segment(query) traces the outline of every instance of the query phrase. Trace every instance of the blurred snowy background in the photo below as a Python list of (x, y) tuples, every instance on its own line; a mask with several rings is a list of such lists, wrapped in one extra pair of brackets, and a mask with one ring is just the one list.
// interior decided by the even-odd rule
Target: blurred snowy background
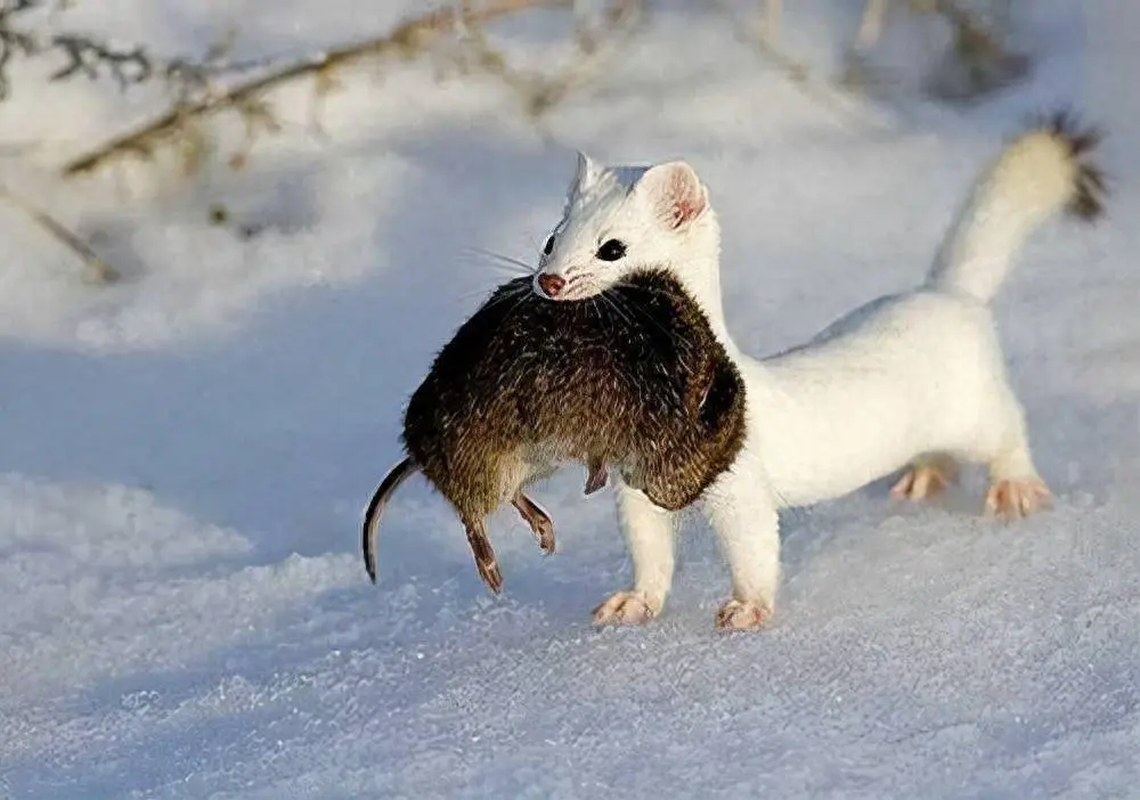
[[(409, 0), (71, 0), (0, 0), (0, 371), (0, 797), (1107, 797), (1135, 791), (1140, 730), (1140, 499), (1140, 275), (1136, 267), (1140, 123), (1140, 6), (1127, 2), (874, 0), (537, 2), (498, 0), (435, 6)], [(454, 515), (419, 481), (401, 490), (384, 522), (378, 586), (369, 585), (357, 552), (361, 507), (397, 455), (401, 406), (448, 335), (506, 273), (487, 250), (531, 262), (559, 214), (577, 147), (607, 161), (690, 160), (708, 183), (724, 228), (724, 283), (730, 325), (739, 343), (760, 356), (798, 342), (858, 302), (917, 283), (975, 172), (1030, 113), (1067, 104), (1108, 131), (1102, 159), (1114, 182), (1108, 220), (1092, 230), (1056, 222), (1032, 240), (996, 305), (1015, 384), (1027, 407), (1038, 465), (1058, 496), (1054, 511), (1007, 528), (979, 519), (980, 485), (970, 478), (943, 503), (908, 508), (889, 502), (883, 485), (784, 517), (785, 580), (776, 626), (757, 636), (716, 637), (711, 621), (729, 581), (707, 530), (696, 518), (682, 532), (676, 589), (663, 617), (643, 630), (592, 630), (589, 609), (630, 578), (609, 492), (582, 499), (580, 472), (566, 469), (537, 493), (560, 527), (560, 553), (544, 560), (519, 520), (505, 512), (491, 522), (507, 585), (497, 600), (481, 587)]]

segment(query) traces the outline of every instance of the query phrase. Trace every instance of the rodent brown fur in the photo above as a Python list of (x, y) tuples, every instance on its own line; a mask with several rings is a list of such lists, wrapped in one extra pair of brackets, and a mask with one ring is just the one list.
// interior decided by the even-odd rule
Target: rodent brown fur
[(745, 391), (742, 377), (709, 326), (706, 315), (669, 272), (657, 269), (640, 271), (596, 298), (558, 303), (534, 294), (529, 276), (502, 284), (437, 355), (426, 378), (413, 394), (405, 412), (402, 440), (408, 457), (390, 472), (375, 493), (364, 519), (363, 546), (366, 569), (375, 582), (375, 531), (386, 500), (399, 484), (418, 468), (453, 505), (466, 529), (479, 573), (492, 591), (499, 592), (502, 580), (483, 520), (507, 500), (512, 502), (535, 532), (545, 552), (554, 550), (553, 524), (521, 490), (529, 483), (550, 476), (562, 462), (579, 462), (588, 466), (587, 494), (605, 484), (605, 464), (617, 465), (626, 481), (664, 509), (677, 510), (694, 502), (717, 476), (731, 465), (745, 440)]

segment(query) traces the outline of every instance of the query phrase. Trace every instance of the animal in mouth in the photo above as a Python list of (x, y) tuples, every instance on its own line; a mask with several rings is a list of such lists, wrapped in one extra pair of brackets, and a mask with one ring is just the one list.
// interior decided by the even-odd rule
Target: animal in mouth
[(505, 502), (511, 502), (533, 531), (544, 553), (554, 552), (555, 540), (552, 519), (523, 491), (530, 483), (550, 476), (564, 462), (582, 463), (588, 470), (585, 493), (595, 492), (607, 483), (607, 464), (616, 468), (623, 482), (637, 487), (657, 509), (679, 510), (694, 502), (720, 473), (729, 467), (744, 441), (745, 395), (742, 377), (711, 329), (704, 313), (670, 272), (648, 265), (623, 277), (604, 292), (579, 302), (555, 302), (536, 291), (532, 276), (504, 283), (460, 328), (439, 354), (405, 410), (402, 439), (407, 456), (383, 479), (366, 512), (361, 536), (364, 559), (369, 578), (376, 580), (375, 540), (380, 516), (393, 492), (409, 476), (420, 471), (455, 509), (465, 529), (480, 577), (493, 592), (499, 592), (504, 579), (486, 531), (485, 518)]

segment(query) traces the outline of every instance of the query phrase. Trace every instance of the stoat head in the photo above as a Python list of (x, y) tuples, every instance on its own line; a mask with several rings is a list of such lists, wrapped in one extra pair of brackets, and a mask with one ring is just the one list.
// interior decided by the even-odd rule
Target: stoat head
[(677, 265), (706, 260), (710, 249), (718, 246), (718, 232), (706, 189), (693, 168), (683, 161), (673, 161), (647, 167), (605, 167), (579, 152), (576, 174), (570, 186), (563, 217), (545, 243), (532, 287), (542, 297), (559, 301), (579, 300), (599, 294), (639, 267)]

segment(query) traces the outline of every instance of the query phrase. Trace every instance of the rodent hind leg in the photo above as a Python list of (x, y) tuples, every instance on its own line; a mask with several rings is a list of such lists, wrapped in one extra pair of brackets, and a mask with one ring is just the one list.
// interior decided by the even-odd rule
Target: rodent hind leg
[(658, 507), (643, 493), (618, 479), (616, 484), (618, 514), (633, 563), (634, 585), (632, 589), (614, 593), (593, 610), (593, 622), (598, 625), (621, 624), (644, 624), (660, 614), (672, 583), (674, 568), (674, 513)]
[(917, 501), (934, 497), (941, 494), (952, 484), (957, 482), (959, 474), (959, 464), (949, 453), (922, 453), (910, 462), (899, 479), (893, 486), (890, 493), (893, 497)]
[(555, 550), (555, 534), (553, 522), (547, 513), (525, 494), (520, 490), (514, 497), (511, 502), (531, 529), (535, 536), (543, 553), (550, 556)]
[(494, 551), (487, 536), (484, 520), (464, 520), (466, 535), (475, 560), (476, 567), (480, 577), (492, 592), (497, 594), (501, 591), (503, 580)]
[(724, 630), (751, 631), (764, 627), (773, 616), (780, 573), (779, 521), (775, 500), (767, 485), (762, 467), (757, 460), (744, 451), (731, 469), (723, 473), (708, 489), (702, 503), (704, 511), (715, 533), (720, 549), (729, 566), (732, 578), (733, 596), (718, 611), (715, 621), (716, 628)]
[(540, 451), (521, 452), (515, 451), (500, 455), (494, 465), (500, 502), (510, 501), (530, 528), (543, 552), (550, 555), (555, 549), (555, 535), (553, 522), (548, 514), (525, 493), (525, 488), (534, 482), (548, 478), (556, 471), (557, 463), (552, 461), (547, 453)]

